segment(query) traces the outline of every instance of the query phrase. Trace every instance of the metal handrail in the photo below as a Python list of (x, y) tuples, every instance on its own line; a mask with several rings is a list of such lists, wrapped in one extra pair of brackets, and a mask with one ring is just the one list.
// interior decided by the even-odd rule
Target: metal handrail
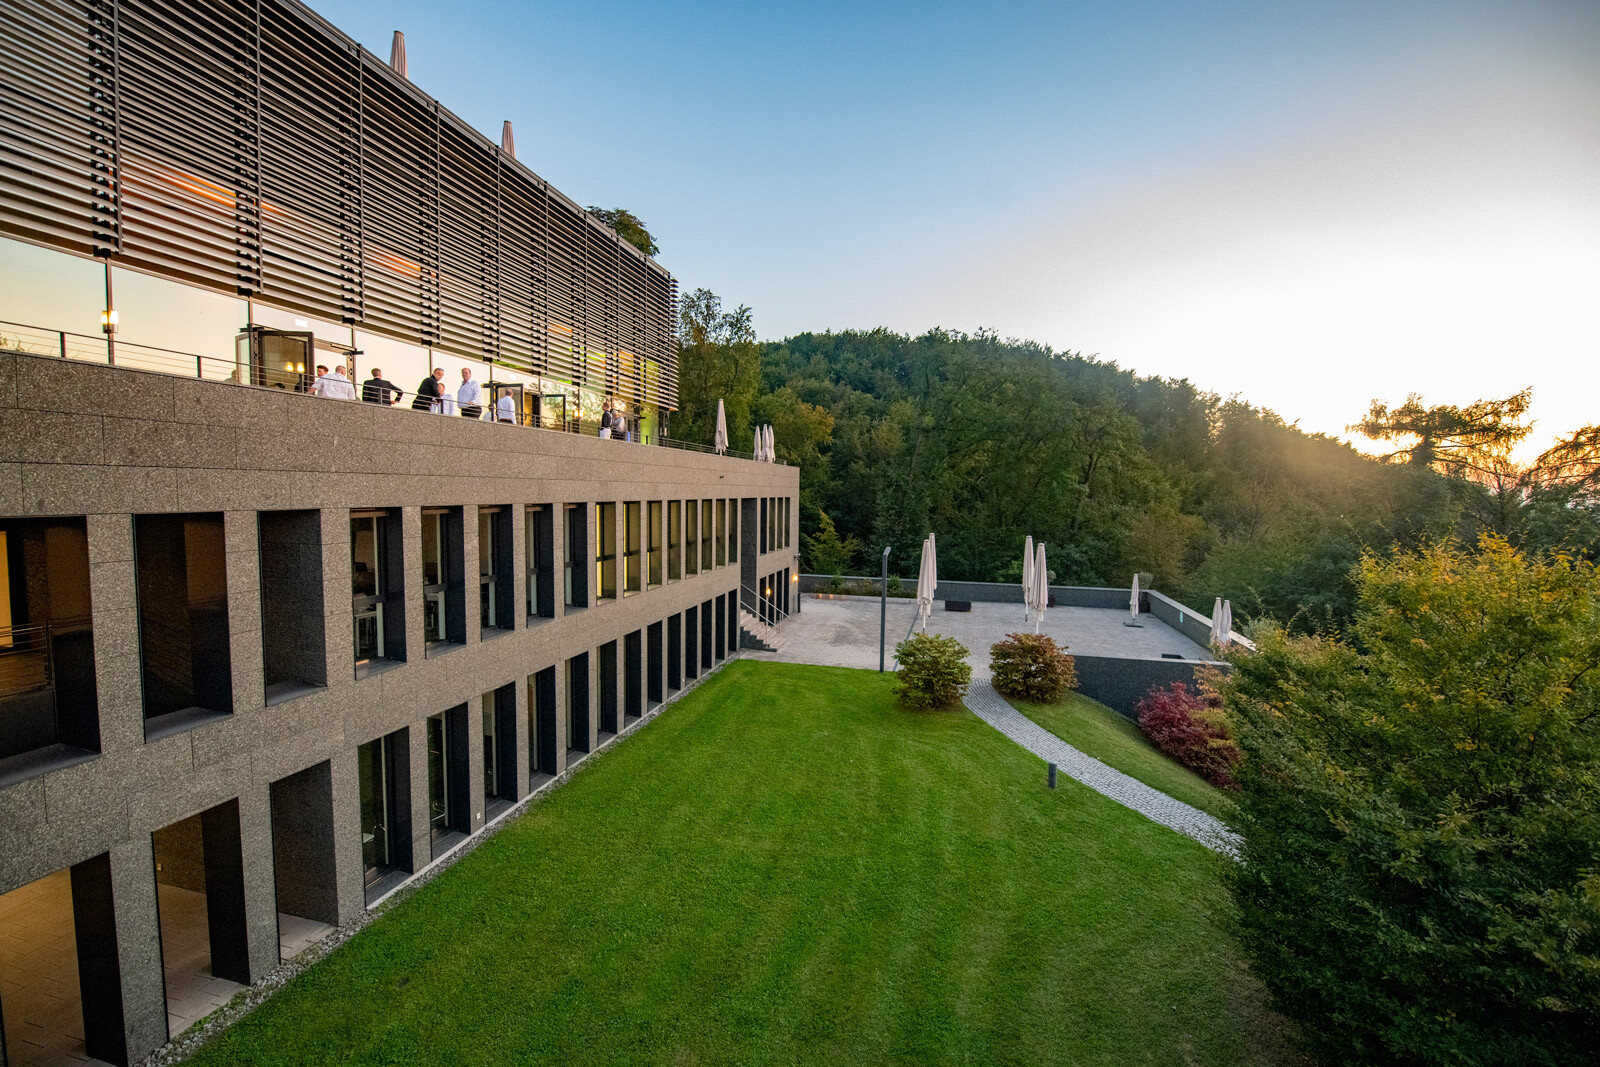
[(769, 604), (762, 601), (760, 592), (741, 582), (740, 586), (741, 594), (748, 593), (758, 607), (752, 607), (747, 604), (743, 595), (741, 595), (740, 607), (751, 612), (759, 621), (763, 621), (761, 607), (780, 617), (775, 621), (766, 625), (774, 625), (789, 618), (792, 613), (785, 611), (778, 606), (775, 600)]
[(51, 637), (51, 623), (8, 627), (0, 627), (0, 697), (8, 697), (48, 688), (53, 684), (54, 672)]
[[(10, 351), (228, 383), (251, 389), (289, 391), (284, 384), (268, 385), (247, 381), (250, 372), (235, 359), (227, 359), (117, 340), (113, 335), (100, 337), (0, 320), (0, 351)], [(647, 434), (636, 440), (615, 439), (622, 443), (662, 446), (759, 462), (753, 453), (730, 450), (719, 453), (712, 446), (655, 435), (653, 442)], [(583, 419), (568, 420), (560, 428), (530, 421), (519, 412), (513, 421), (494, 418), (494, 401), (484, 404), (485, 414), (479, 421), (512, 425), (549, 432), (585, 435)], [(394, 405), (374, 405), (413, 412), (405, 400)], [(15, 330), (30, 331), (35, 337), (14, 334)], [(363, 383), (351, 382), (359, 397)], [(772, 460), (776, 465), (789, 466), (782, 460)], [(418, 412), (435, 416), (442, 412)]]

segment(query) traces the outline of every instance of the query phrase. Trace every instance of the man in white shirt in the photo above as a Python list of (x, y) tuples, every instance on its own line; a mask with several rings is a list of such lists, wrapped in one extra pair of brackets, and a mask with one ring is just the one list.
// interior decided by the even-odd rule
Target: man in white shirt
[(501, 395), (496, 402), (496, 421), (507, 423), (515, 423), (515, 404), (509, 392)]
[(357, 399), (353, 383), (347, 378), (343, 364), (336, 364), (331, 371), (318, 378), (316, 385), (317, 395), (353, 401)]
[(483, 414), (481, 385), (472, 379), (472, 371), (470, 367), (462, 367), (461, 372), (462, 382), (456, 397), (461, 416), (476, 419)]

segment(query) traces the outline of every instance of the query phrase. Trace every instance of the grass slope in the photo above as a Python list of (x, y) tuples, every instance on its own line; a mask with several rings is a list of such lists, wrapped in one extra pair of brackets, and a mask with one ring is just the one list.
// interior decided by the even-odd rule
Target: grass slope
[(738, 661), (352, 940), (198, 1055), (197, 1064), (413, 1063), (842, 1064), (908, 1063), (1227, 1064), (1272, 1062), (1278, 1028), (1213, 917), (1220, 899), (1212, 854), (1073, 783), (1049, 793), (1040, 762), (964, 711), (930, 715), (904, 713), (891, 699), (892, 677), (863, 671)]
[(1071, 745), (1134, 778), (1173, 797), (1220, 818), (1227, 818), (1232, 803), (1228, 795), (1151, 745), (1135, 723), (1106, 706), (1080, 694), (1069, 692), (1056, 704), (1038, 704), (1009, 700), (1022, 714)]

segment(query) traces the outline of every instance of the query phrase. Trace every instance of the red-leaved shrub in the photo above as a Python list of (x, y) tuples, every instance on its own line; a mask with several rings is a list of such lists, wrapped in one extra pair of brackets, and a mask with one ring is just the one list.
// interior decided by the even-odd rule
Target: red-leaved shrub
[(1163, 752), (1219, 787), (1237, 789), (1232, 773), (1242, 757), (1241, 749), (1229, 734), (1219, 699), (1213, 694), (1193, 690), (1183, 682), (1175, 682), (1167, 687), (1156, 687), (1135, 707), (1138, 724), (1148, 739)]

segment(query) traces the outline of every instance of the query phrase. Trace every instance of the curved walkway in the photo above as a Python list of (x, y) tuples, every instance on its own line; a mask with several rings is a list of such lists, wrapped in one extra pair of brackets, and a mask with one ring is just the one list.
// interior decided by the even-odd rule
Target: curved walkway
[(1111, 767), (1073, 747), (1017, 711), (995, 691), (987, 678), (974, 677), (964, 701), (968, 709), (1012, 740), (1086, 786), (1160, 824), (1188, 836), (1214, 851), (1236, 856), (1239, 839), (1221, 821)]

